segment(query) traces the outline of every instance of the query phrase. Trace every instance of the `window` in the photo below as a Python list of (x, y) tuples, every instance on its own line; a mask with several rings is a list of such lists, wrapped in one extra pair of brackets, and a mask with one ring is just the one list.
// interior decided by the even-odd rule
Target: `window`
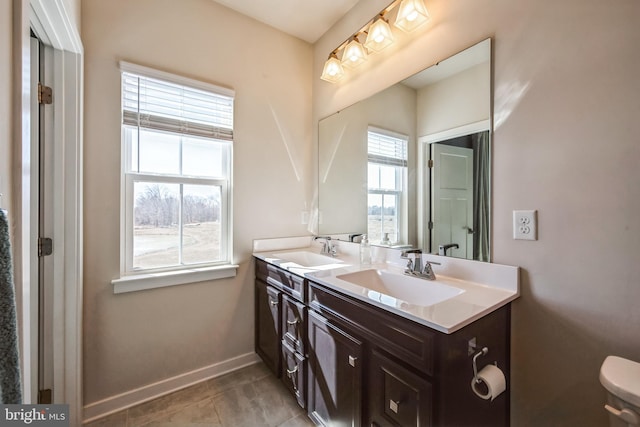
[(402, 222), (403, 190), (405, 186), (407, 170), (407, 137), (402, 135), (375, 128), (369, 126), (368, 133), (368, 234), (371, 242), (381, 242), (387, 233), (389, 240), (392, 243), (400, 241)]
[(123, 223), (122, 240), (123, 275), (128, 275), (231, 265), (230, 214), (231, 164), (233, 133), (233, 91), (127, 63), (121, 63), (122, 75), (122, 172), (123, 193), (122, 214)]

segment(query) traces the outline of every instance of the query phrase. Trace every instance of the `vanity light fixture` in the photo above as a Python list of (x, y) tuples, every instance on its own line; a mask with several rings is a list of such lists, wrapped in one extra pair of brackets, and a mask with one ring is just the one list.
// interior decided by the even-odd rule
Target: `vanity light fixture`
[[(395, 9), (398, 5), (394, 25), (406, 32), (410, 32), (430, 19), (430, 17), (423, 0), (394, 0), (391, 4), (381, 11), (371, 20), (331, 52), (324, 66), (321, 79), (333, 83), (339, 81), (345, 74), (343, 66), (350, 68), (355, 68), (366, 60), (368, 54), (379, 52), (394, 42), (393, 32), (385, 16)], [(359, 37), (366, 34), (364, 45), (360, 42)]]
[(411, 32), (419, 26), (428, 21), (430, 17), (423, 0), (402, 0), (399, 7), (397, 17), (394, 25), (399, 28), (407, 32)]
[(337, 57), (336, 53), (332, 52), (328, 59), (325, 63), (321, 77), (324, 80), (332, 83), (338, 81), (342, 78), (344, 74), (344, 70), (340, 61)]
[(379, 52), (394, 42), (394, 38), (388, 22), (382, 14), (369, 26), (367, 37), (365, 43), (366, 48), (373, 52)]
[(352, 39), (346, 46), (342, 57), (342, 64), (347, 67), (352, 68), (356, 67), (366, 61), (367, 54), (364, 47), (355, 35)]

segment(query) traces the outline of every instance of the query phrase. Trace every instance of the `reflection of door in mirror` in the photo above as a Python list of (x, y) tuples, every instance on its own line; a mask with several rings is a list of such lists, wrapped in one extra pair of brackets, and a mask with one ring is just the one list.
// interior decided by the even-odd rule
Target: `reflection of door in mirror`
[(459, 147), (443, 144), (432, 144), (432, 166), (431, 170), (432, 180), (432, 247), (437, 248), (442, 254), (469, 259), (473, 259), (473, 242), (472, 235), (466, 231), (473, 227), (473, 148)]
[(430, 252), (451, 256), (484, 261), (489, 260), (489, 200), (490, 162), (489, 131), (484, 131), (431, 144), (431, 187)]

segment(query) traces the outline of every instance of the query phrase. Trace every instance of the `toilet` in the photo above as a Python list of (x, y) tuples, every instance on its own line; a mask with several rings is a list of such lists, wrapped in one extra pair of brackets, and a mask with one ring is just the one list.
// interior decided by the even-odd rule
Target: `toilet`
[(608, 392), (608, 401), (604, 408), (609, 412), (610, 426), (617, 427), (640, 426), (640, 363), (619, 357), (615, 356), (608, 356), (602, 364), (599, 377), (601, 383)]

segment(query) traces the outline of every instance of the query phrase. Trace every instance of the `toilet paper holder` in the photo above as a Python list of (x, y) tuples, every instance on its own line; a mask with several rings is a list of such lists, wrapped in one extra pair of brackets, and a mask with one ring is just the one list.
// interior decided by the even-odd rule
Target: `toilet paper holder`
[[(480, 351), (473, 356), (472, 363), (474, 376), (473, 377), (474, 381), (478, 384), (482, 382), (482, 380), (478, 378), (477, 360), (479, 356), (486, 355), (489, 351), (488, 347), (483, 347)], [(497, 366), (497, 362), (495, 362), (496, 367)]]

